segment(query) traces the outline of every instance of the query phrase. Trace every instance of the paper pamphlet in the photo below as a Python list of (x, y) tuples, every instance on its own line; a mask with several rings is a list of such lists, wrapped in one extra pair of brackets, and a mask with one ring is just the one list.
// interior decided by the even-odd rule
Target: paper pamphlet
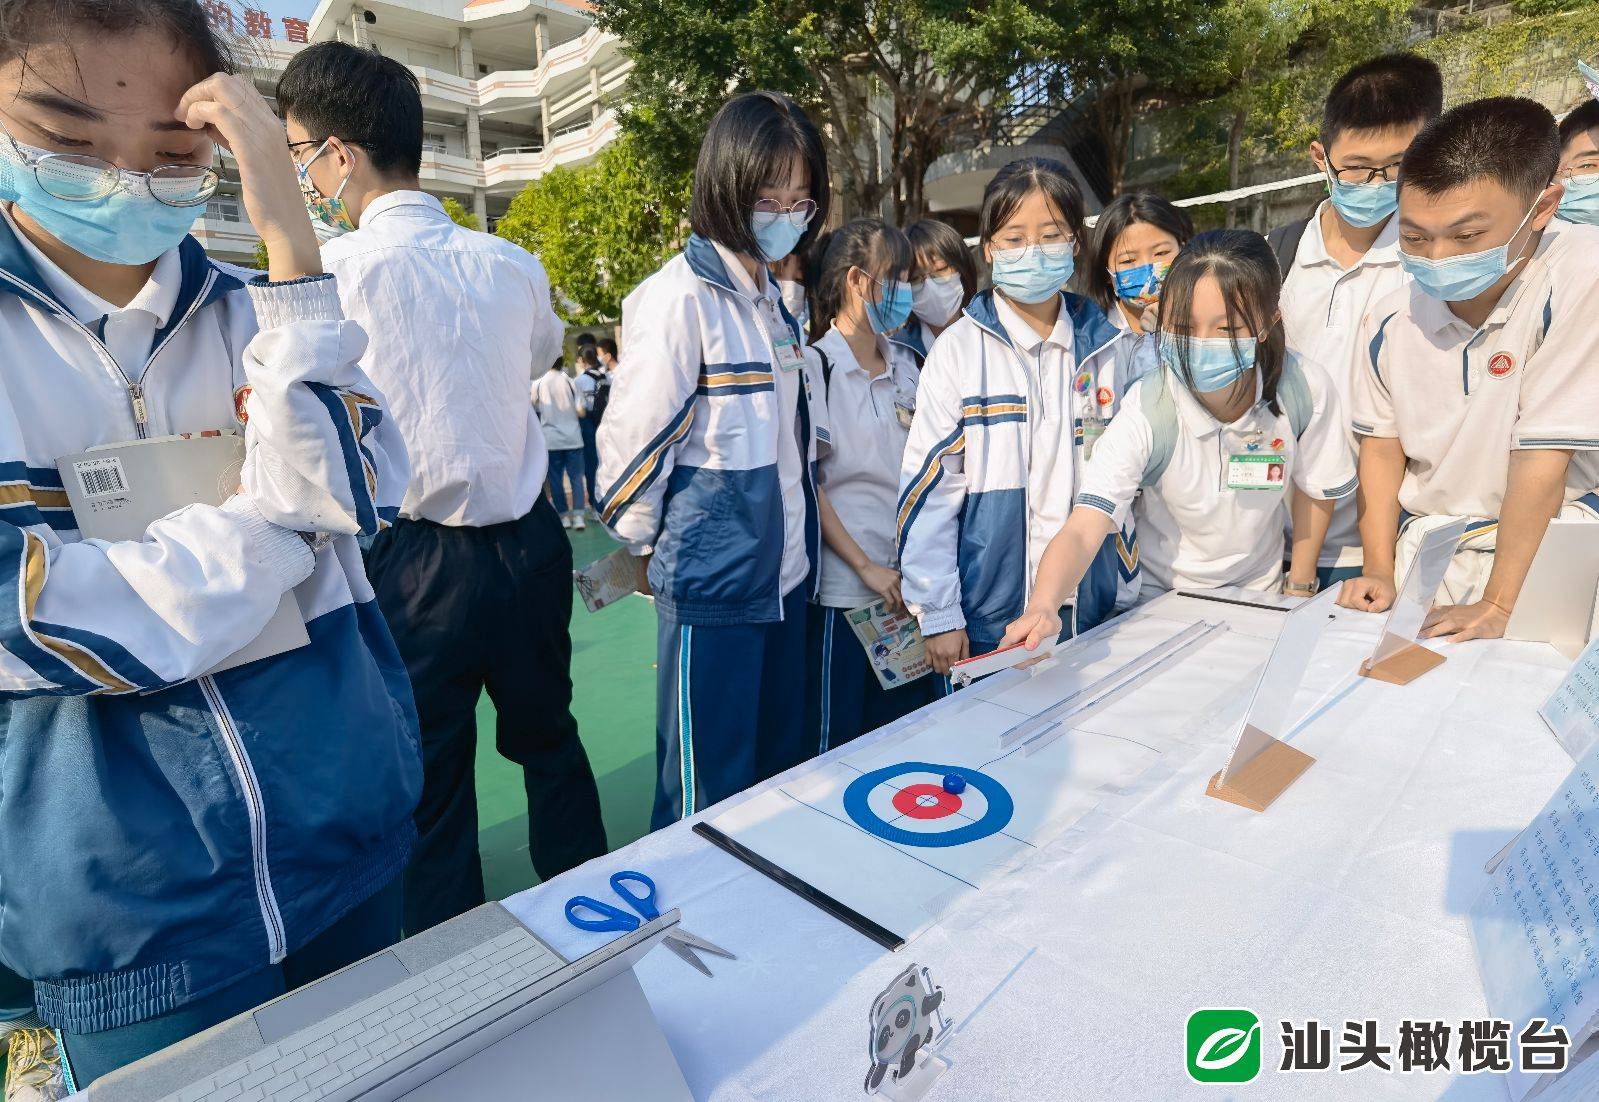
[[(245, 454), (244, 438), (235, 433), (208, 432), (97, 446), (85, 452), (60, 458), (57, 465), (82, 537), (114, 542), (141, 541), (150, 524), (192, 504), (220, 505), (237, 490)], [(204, 673), (210, 675), (306, 645), (310, 642), (294, 592), (286, 592), (271, 619), (254, 640)]]
[(586, 608), (592, 613), (638, 591), (638, 559), (625, 548), (619, 548), (598, 559), (582, 569), (573, 571), (574, 582)]
[[(1519, 1034), (1534, 1017), (1566, 1028), (1573, 1054), (1595, 1033), (1595, 1004), (1599, 998), (1599, 749), (1586, 754), (1501, 861), (1468, 915), (1489, 1013), (1512, 1022), (1512, 1037), (1519, 1048)], [(1513, 1054), (1506, 1082), (1516, 1102), (1536, 1095), (1557, 1077), (1521, 1070), (1521, 1061)]]
[(916, 618), (908, 613), (890, 613), (885, 601), (879, 600), (872, 604), (847, 611), (844, 615), (865, 650), (880, 684), (886, 689), (897, 688), (930, 672), (922, 636)]
[(1539, 710), (1540, 715), (1559, 743), (1574, 760), (1581, 760), (1599, 741), (1599, 638), (1585, 648), (1561, 683)]

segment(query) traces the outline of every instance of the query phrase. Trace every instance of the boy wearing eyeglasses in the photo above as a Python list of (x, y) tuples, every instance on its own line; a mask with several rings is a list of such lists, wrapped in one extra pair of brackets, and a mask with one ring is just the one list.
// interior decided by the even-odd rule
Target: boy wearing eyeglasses
[(1375, 303), (1358, 328), (1352, 425), (1359, 437), (1360, 527), (1364, 553), (1363, 574), (1344, 583), (1339, 603), (1374, 612), (1387, 610), (1413, 550), (1427, 533), (1462, 516), (1469, 521), (1425, 631), (1458, 640), (1501, 637), (1550, 518), (1599, 519), (1599, 331), (1599, 290), (1593, 278), (1599, 228), (1554, 220), (1561, 197), (1559, 137), (1550, 111), (1526, 98), (1492, 98), (1457, 106), (1427, 127), (1407, 150), (1400, 170), (1398, 248), (1408, 284)]
[[(1348, 71), (1336, 82), (1326, 100), (1318, 139), (1309, 146), (1312, 162), (1325, 179), (1328, 196), (1309, 219), (1276, 229), (1269, 237), (1283, 267), (1282, 312), (1289, 351), (1322, 367), (1331, 377), (1346, 410), (1351, 396), (1351, 347), (1359, 321), (1370, 304), (1404, 282), (1397, 252), (1397, 178), (1401, 157), (1422, 128), (1442, 111), (1442, 77), (1435, 63), (1409, 53), (1376, 57)], [(1360, 574), (1361, 552), (1354, 495), (1338, 501), (1318, 563), (1317, 588)]]

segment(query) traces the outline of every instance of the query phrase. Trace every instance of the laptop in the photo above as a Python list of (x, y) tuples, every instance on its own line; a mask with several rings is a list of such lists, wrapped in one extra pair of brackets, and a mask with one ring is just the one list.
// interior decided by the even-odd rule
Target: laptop
[(92, 1102), (416, 1102), (439, 1097), (549, 1098), (552, 1084), (568, 1084), (562, 1095), (588, 1098), (647, 1098), (678, 1102), (693, 1098), (630, 969), (679, 922), (676, 909), (569, 963), (498, 903), (487, 904), (95, 1081), (86, 1093)]

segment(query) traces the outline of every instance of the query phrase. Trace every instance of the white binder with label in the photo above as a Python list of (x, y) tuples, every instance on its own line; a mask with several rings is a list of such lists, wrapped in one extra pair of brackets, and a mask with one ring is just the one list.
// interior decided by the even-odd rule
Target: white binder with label
[[(169, 436), (94, 447), (85, 452), (60, 458), (57, 465), (82, 537), (114, 542), (141, 541), (151, 523), (193, 503), (220, 505), (238, 489), (245, 454), (244, 439), (234, 432)], [(205, 672), (213, 674), (307, 645), (309, 641), (299, 604), (292, 591), (284, 594), (276, 612), (254, 640)]]

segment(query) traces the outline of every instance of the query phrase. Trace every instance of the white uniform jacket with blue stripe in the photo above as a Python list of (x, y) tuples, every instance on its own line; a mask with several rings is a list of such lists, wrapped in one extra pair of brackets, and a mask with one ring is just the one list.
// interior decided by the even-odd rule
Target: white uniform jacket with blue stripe
[[(404, 449), (358, 364), (366, 338), (342, 317), (331, 277), (271, 285), (210, 261), (192, 237), (181, 244), (178, 301), (142, 368), (120, 365), (97, 335), (53, 296), (8, 226), (0, 227), (0, 662), (0, 962), (32, 979), (45, 1021), (81, 1033), (127, 1025), (180, 1007), (296, 950), (401, 871), (410, 851), (421, 768), (410, 684), (365, 578), (355, 534), (374, 532), (393, 514), (407, 483)], [(194, 504), (152, 524), (142, 542), (82, 540), (55, 464), (60, 457), (106, 443), (242, 427), (247, 447), (241, 492), (221, 508)], [(197, 676), (257, 636), (291, 586), (306, 618), (310, 645), (210, 676)], [(315, 555), (295, 530), (341, 533)]]
[[(1074, 497), (1084, 464), (1084, 418), (1108, 418), (1137, 374), (1137, 336), (1119, 331), (1092, 301), (1064, 292), (1062, 308), (1071, 325), (1075, 365), (1060, 379), (1040, 380), (1016, 351), (997, 314), (991, 289), (975, 296), (962, 317), (938, 336), (922, 370), (916, 413), (902, 465), (898, 520), (903, 593), (926, 635), (964, 628), (974, 643), (991, 647), (1023, 609), (1041, 556), (1056, 529), (1037, 520), (1043, 507), (1064, 518)], [(1137, 546), (1130, 526), (1109, 538), (1078, 588), (1074, 604), (1075, 630), (1085, 630), (1135, 601), (1138, 590)], [(1075, 448), (1072, 464), (1045, 464), (1041, 459), (1061, 448)]]
[[(782, 618), (781, 579), (785, 517), (778, 467), (779, 433), (797, 433), (804, 470), (805, 542), (813, 587), (819, 541), (814, 485), (815, 440), (806, 385), (800, 387), (796, 424), (781, 424), (774, 374), (773, 339), (757, 306), (734, 286), (713, 243), (694, 234), (684, 250), (632, 291), (623, 304), (624, 367), (617, 374), (598, 434), (600, 517), (616, 537), (636, 550), (654, 548), (648, 575), (659, 611), (681, 624), (706, 626), (776, 622)], [(779, 304), (799, 350), (805, 347), (798, 325)]]

